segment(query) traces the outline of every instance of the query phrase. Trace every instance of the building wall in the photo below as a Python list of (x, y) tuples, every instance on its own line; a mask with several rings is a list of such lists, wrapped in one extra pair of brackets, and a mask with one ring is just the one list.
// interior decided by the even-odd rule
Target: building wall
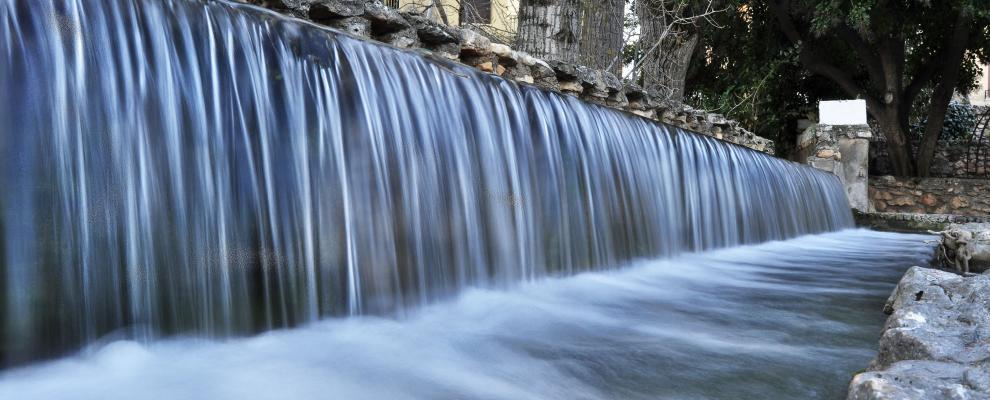
[(973, 92), (969, 93), (968, 97), (971, 104), (985, 106), (990, 106), (990, 65), (982, 65), (982, 76), (979, 81), (978, 86)]

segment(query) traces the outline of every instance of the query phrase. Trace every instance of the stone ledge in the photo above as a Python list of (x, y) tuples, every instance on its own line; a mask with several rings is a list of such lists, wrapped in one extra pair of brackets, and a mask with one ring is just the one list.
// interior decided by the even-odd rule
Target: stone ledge
[(448, 26), (416, 14), (389, 9), (379, 0), (233, 0), (267, 8), (274, 11), (335, 29), (355, 37), (373, 40), (399, 48), (414, 49), (442, 58), (456, 61), (469, 66), (516, 82), (567, 95), (571, 95), (592, 103), (632, 113), (642, 117), (675, 126), (773, 155), (775, 150), (773, 141), (756, 135), (721, 115), (694, 109), (682, 104), (662, 101), (658, 95), (644, 90), (634, 84), (626, 83), (610, 72), (596, 70), (573, 64), (541, 60), (502, 44), (493, 44), (486, 36), (469, 28)]
[(912, 213), (878, 212), (865, 213), (853, 211), (857, 226), (883, 231), (922, 233), (929, 231), (941, 231), (951, 224), (971, 223), (976, 222), (990, 222), (990, 216), (967, 216), (948, 214), (930, 214)]
[(883, 311), (890, 315), (884, 327), (879, 346), (879, 352), (867, 371), (854, 376), (850, 384), (848, 398), (854, 400), (877, 399), (990, 399), (990, 275), (986, 274), (966, 277), (948, 272), (915, 266), (908, 270), (886, 303)]

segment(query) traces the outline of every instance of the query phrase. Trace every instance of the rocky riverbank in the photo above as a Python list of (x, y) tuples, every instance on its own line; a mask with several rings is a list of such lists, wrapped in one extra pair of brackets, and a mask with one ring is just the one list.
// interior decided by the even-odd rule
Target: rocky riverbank
[(882, 332), (879, 352), (867, 371), (856, 375), (850, 383), (848, 399), (990, 399), (990, 274), (967, 276), (929, 268), (912, 267), (904, 276), (886, 303), (884, 311), (890, 315)]

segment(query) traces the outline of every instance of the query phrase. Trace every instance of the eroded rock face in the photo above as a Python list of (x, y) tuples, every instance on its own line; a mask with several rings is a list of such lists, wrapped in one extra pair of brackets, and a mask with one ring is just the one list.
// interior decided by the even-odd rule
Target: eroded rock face
[(881, 336), (879, 353), (867, 372), (856, 375), (850, 385), (848, 399), (990, 399), (990, 275), (965, 276), (928, 268), (912, 267), (904, 276), (887, 302), (884, 311), (890, 314)]

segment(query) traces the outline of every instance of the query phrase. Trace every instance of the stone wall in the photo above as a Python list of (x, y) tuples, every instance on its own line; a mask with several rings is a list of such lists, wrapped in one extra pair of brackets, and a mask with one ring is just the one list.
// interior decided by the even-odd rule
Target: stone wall
[(888, 212), (853, 212), (857, 226), (882, 231), (902, 232), (911, 233), (926, 233), (930, 231), (942, 231), (952, 224), (975, 223), (990, 223), (990, 215), (974, 216), (965, 216), (949, 214), (919, 214)]
[(694, 109), (685, 105), (661, 101), (657, 94), (648, 92), (634, 84), (626, 83), (611, 73), (568, 63), (541, 60), (502, 44), (492, 42), (484, 35), (468, 28), (448, 26), (419, 15), (396, 11), (375, 0), (239, 0), (303, 19), (341, 31), (352, 36), (369, 39), (400, 48), (412, 49), (427, 57), (437, 57), (458, 62), (521, 84), (532, 85), (562, 94), (575, 96), (587, 101), (627, 112), (774, 155), (774, 142), (756, 135), (721, 115)]
[(980, 179), (945, 178), (897, 178), (890, 175), (870, 178), (870, 196), (874, 209), (879, 212), (921, 213), (932, 214), (951, 214), (969, 216), (983, 216), (990, 215), (990, 180)]

